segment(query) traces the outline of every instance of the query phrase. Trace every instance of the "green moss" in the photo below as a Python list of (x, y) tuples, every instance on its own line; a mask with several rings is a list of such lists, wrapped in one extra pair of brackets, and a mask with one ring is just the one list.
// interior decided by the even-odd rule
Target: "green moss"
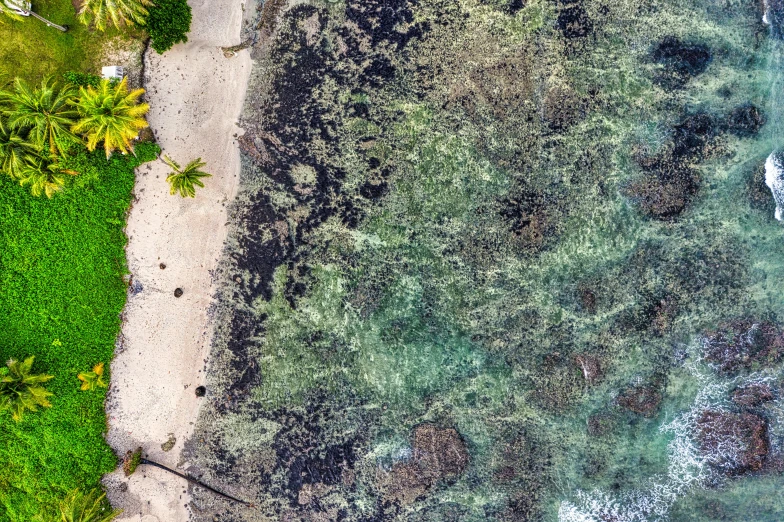
[(0, 176), (0, 308), (0, 360), (36, 355), (36, 371), (56, 376), (46, 387), (53, 392), (52, 407), (26, 416), (22, 422), (15, 423), (5, 414), (0, 423), (0, 520), (26, 522), (47, 506), (53, 506), (72, 489), (97, 487), (102, 474), (114, 469), (117, 461), (102, 436), (107, 429), (103, 406), (105, 390), (88, 393), (80, 392), (77, 374), (99, 362), (110, 363), (126, 296), (124, 247), (127, 241), (123, 228), (134, 180), (134, 167), (155, 157), (159, 151), (156, 145), (143, 143), (137, 146), (137, 157), (114, 156), (108, 163), (102, 152), (80, 155), (74, 162), (94, 172), (94, 179), (84, 184), (77, 180), (63, 193), (51, 199), (33, 197), (6, 176)]

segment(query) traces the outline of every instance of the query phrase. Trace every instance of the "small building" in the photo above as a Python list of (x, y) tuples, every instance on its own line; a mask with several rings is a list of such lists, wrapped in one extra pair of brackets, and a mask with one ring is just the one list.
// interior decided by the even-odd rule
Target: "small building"
[(121, 80), (124, 76), (124, 71), (123, 67), (119, 66), (107, 66), (102, 68), (102, 75), (103, 79), (114, 79)]

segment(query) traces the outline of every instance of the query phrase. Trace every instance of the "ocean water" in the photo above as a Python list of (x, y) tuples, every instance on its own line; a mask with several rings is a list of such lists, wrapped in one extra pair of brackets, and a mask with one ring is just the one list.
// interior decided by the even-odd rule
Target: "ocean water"
[(270, 0), (249, 26), (256, 68), (244, 114), (242, 192), (231, 214), (235, 226), (219, 277), (225, 282), (215, 312), (220, 330), (211, 354), (207, 400), (188, 455), (205, 479), (257, 504), (255, 509), (237, 508), (197, 490), (191, 507), (196, 520), (452, 520), (547, 521), (780, 520), (784, 429), (780, 387), (784, 376), (784, 242), (778, 209), (784, 201), (784, 178), (778, 165), (782, 111), (779, 5), (737, 0), (579, 0), (354, 0), (286, 4)]

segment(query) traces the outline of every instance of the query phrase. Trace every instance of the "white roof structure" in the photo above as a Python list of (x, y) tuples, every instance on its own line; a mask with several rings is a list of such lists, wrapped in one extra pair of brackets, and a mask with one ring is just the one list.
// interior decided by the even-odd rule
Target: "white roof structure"
[(124, 71), (123, 67), (119, 66), (107, 66), (102, 68), (102, 77), (105, 79), (122, 79), (124, 76)]

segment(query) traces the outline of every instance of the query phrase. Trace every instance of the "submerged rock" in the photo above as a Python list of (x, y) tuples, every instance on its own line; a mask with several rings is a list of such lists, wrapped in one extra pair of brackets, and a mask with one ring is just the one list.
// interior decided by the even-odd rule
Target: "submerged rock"
[(587, 12), (580, 1), (569, 2), (565, 1), (559, 12), (556, 22), (556, 26), (566, 38), (572, 39), (585, 37), (593, 31), (593, 24)]
[(750, 137), (757, 134), (767, 121), (765, 114), (761, 109), (750, 103), (746, 103), (733, 109), (727, 118), (727, 127), (730, 132), (740, 137)]
[(654, 158), (644, 163), (643, 169), (647, 171), (645, 175), (631, 182), (624, 190), (625, 195), (638, 205), (643, 214), (661, 220), (668, 220), (679, 216), (693, 200), (699, 190), (699, 176), (697, 171), (688, 166), (678, 163), (674, 163), (668, 158)]
[(644, 385), (639, 385), (628, 388), (618, 397), (617, 401), (618, 405), (627, 410), (641, 415), (645, 417), (653, 417), (656, 413), (663, 398), (662, 393), (653, 385), (646, 384)]
[(738, 320), (722, 326), (717, 332), (710, 333), (703, 338), (703, 350), (706, 360), (716, 365), (719, 372), (726, 374), (733, 374), (743, 369), (749, 369), (756, 365), (763, 366), (774, 363), (779, 360), (784, 352), (784, 337), (777, 326), (769, 322), (756, 322), (749, 320)]
[(697, 422), (697, 437), (701, 451), (709, 457), (709, 462), (715, 467), (730, 475), (736, 475), (760, 470), (764, 464), (769, 450), (768, 431), (767, 421), (761, 416), (750, 413), (737, 413), (722, 411), (708, 411), (702, 413)]
[(593, 384), (600, 380), (602, 376), (602, 369), (598, 358), (590, 355), (583, 354), (575, 356), (574, 360), (576, 365), (581, 369), (584, 378), (587, 384)]
[(673, 36), (666, 36), (655, 48), (652, 53), (652, 58), (654, 62), (663, 66), (654, 79), (660, 85), (667, 88), (681, 88), (692, 78), (704, 72), (712, 60), (712, 56), (709, 48), (703, 44), (684, 42)]
[(465, 442), (454, 428), (441, 428), (431, 424), (422, 424), (415, 428), (411, 437), (411, 447), (412, 451), (410, 460), (395, 464), (389, 472), (383, 472), (379, 474), (378, 482), (386, 497), (396, 500), (403, 504), (411, 503), (441, 481), (457, 478), (464, 472), (468, 465), (470, 458)]

